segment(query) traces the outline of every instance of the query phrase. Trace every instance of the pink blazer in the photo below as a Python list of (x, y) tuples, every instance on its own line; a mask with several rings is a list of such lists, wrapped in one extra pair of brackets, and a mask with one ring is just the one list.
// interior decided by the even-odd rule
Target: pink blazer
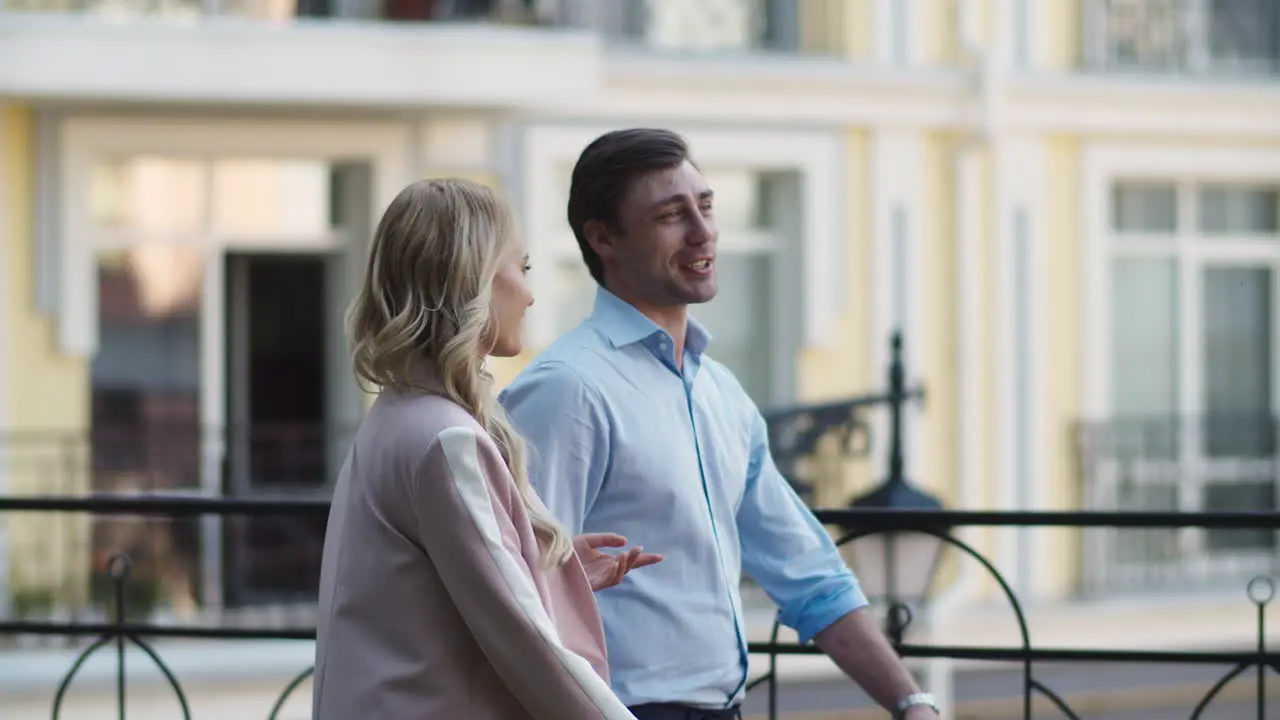
[(364, 420), (337, 481), (323, 550), (313, 697), (313, 720), (565, 720), (634, 719), (609, 688), (603, 629), (590, 584), (576, 555), (558, 568), (544, 568), (531, 524), (513, 480), (491, 438), (465, 410), (442, 396), (383, 392)]

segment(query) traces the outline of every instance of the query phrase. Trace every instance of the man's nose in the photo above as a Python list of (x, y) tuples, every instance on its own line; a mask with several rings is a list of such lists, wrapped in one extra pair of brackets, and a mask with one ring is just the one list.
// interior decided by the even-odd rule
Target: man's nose
[(689, 244), (697, 246), (707, 244), (713, 241), (716, 237), (717, 233), (713, 222), (709, 219), (701, 216), (697, 216), (686, 238)]

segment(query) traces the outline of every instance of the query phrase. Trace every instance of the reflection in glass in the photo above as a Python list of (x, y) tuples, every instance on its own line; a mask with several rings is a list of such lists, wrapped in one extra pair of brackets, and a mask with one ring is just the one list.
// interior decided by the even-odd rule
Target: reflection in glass
[(1177, 194), (1175, 185), (1168, 183), (1124, 182), (1116, 185), (1112, 192), (1112, 220), (1114, 229), (1121, 232), (1152, 233), (1169, 233), (1175, 230), (1177, 223)]
[(1216, 234), (1232, 233), (1245, 234), (1260, 234), (1275, 233), (1280, 227), (1280, 190), (1268, 187), (1253, 187), (1241, 185), (1209, 185), (1201, 188), (1199, 194), (1199, 225), (1202, 232)]
[[(155, 244), (101, 253), (98, 262), (98, 309), (99, 345), (91, 366), (92, 491), (108, 493), (160, 492), (198, 488), (200, 480), (201, 435), (199, 398), (201, 293), (205, 258), (202, 250), (191, 246)], [(135, 560), (131, 583), (140, 594), (138, 610), (165, 608), (185, 612), (195, 609), (198, 545), (196, 521), (105, 517), (96, 519), (94, 529), (94, 593), (110, 593), (103, 573), (107, 557), (123, 550)]]
[(1177, 413), (1177, 352), (1179, 311), (1176, 263), (1170, 259), (1121, 258), (1114, 261), (1112, 268), (1112, 406), (1114, 414), (1120, 418), (1169, 419)]
[(329, 230), (330, 222), (331, 177), (328, 163), (314, 160), (237, 159), (215, 161), (212, 166), (213, 202), (211, 221), (213, 232), (235, 236), (245, 235), (317, 236)]
[(90, 202), (95, 223), (103, 230), (151, 235), (188, 235), (202, 232), (206, 224), (208, 191), (206, 165), (203, 161), (190, 159), (138, 156), (127, 159), (104, 162), (92, 168)]
[(691, 314), (707, 327), (713, 338), (708, 353), (731, 370), (757, 405), (766, 408), (774, 404), (773, 292), (772, 272), (773, 268), (772, 253), (721, 253), (716, 259), (717, 295), (711, 302), (691, 308)]
[(1206, 453), (1212, 457), (1264, 457), (1273, 453), (1274, 439), (1270, 423), (1272, 399), (1271, 271), (1265, 267), (1210, 266), (1203, 270), (1203, 357), (1206, 422), (1205, 435)]

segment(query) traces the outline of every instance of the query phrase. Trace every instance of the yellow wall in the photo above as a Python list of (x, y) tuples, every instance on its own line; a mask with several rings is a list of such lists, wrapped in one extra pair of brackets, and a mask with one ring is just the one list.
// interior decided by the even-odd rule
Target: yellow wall
[[(10, 406), (5, 416), (6, 426), (15, 431), (37, 431), (47, 433), (80, 433), (88, 426), (88, 364), (85, 359), (68, 357), (58, 348), (57, 329), (54, 320), (37, 312), (34, 270), (35, 264), (33, 135), (32, 114), (29, 109), (13, 107), (4, 110), (5, 145), (13, 151), (4, 159), (5, 185), (11, 196), (4, 199), (3, 210), (8, 219), (5, 235), (8, 239), (7, 276), (0, 290), (6, 293), (7, 335), (4, 339), (10, 376), (6, 378)], [(42, 490), (71, 488), (49, 488), (45, 480)]]
[[(1047, 386), (1042, 396), (1047, 406), (1041, 444), (1047, 456), (1044, 501), (1048, 509), (1077, 509), (1079, 505), (1071, 429), (1081, 414), (1082, 374), (1080, 349), (1083, 341), (1081, 330), (1082, 224), (1080, 215), (1082, 206), (1079, 144), (1075, 138), (1053, 137), (1046, 141), (1046, 217), (1043, 224), (1047, 250), (1046, 315), (1041, 321), (1055, 331), (1042, 334), (1045, 342), (1043, 379)], [(1062, 569), (1049, 591), (1068, 591), (1079, 577), (1081, 533), (1062, 530), (1042, 530), (1046, 535), (1045, 552), (1060, 563)]]
[[(0, 327), (0, 351), (5, 354), (7, 404), (1, 429), (9, 438), (1, 449), (6, 492), (19, 495), (80, 493), (88, 483), (86, 429), (88, 423), (87, 362), (67, 357), (58, 349), (54, 322), (36, 312), (34, 278), (35, 264), (33, 122), (29, 107), (0, 107), (0, 148), (0, 165), (6, 197), (0, 197), (0, 251), (5, 254), (0, 282), (5, 318)], [(24, 600), (54, 594), (76, 605), (86, 594), (84, 569), (87, 558), (88, 518), (66, 514), (25, 514), (9, 519), (10, 564), (14, 589)]]
[(1042, 55), (1047, 71), (1071, 71), (1080, 65), (1082, 54), (1082, 9), (1081, 0), (1037, 0), (1039, 32), (1035, 35), (1046, 43)]

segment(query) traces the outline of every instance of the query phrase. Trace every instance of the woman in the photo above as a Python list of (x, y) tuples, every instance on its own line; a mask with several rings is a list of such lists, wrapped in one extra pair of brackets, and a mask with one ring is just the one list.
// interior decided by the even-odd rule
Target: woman
[(483, 364), (486, 355), (513, 356), (521, 352), (520, 325), (532, 299), (525, 280), (528, 262), (508, 206), (485, 186), (462, 180), (427, 180), (411, 184), (394, 199), (381, 220), (369, 254), (363, 285), (348, 315), (356, 375), (380, 391), (357, 433), (335, 489), (323, 553), (313, 715), (318, 720), (488, 720), (633, 718), (608, 687), (605, 642), (593, 591), (616, 584), (629, 569), (660, 560), (637, 549), (612, 557), (594, 547), (626, 544), (618, 535), (583, 536), (575, 543), (539, 501), (525, 474), (525, 448), (496, 403)]

